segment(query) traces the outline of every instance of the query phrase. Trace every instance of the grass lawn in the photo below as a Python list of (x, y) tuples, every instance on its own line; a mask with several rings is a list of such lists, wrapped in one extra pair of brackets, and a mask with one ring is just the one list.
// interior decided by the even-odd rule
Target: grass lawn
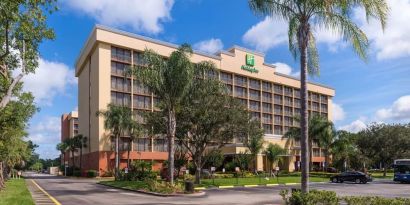
[(386, 173), (386, 177), (383, 176), (383, 173), (382, 173), (376, 172), (378, 173), (371, 173), (371, 175), (373, 178), (382, 179), (393, 179), (394, 173), (392, 172), (388, 172)]
[[(271, 184), (275, 184), (296, 183), (300, 183), (300, 176), (282, 176), (284, 177), (279, 176), (279, 178), (274, 177), (276, 178), (268, 177), (269, 178), (260, 177), (238, 178), (229, 178), (209, 179), (205, 179), (201, 180), (201, 185), (197, 185), (200, 186), (206, 186), (204, 187), (212, 186), (243, 185)], [(310, 182), (328, 182), (330, 178), (314, 177), (310, 177)]]
[(31, 195), (29, 191), (26, 186), (24, 179), (13, 179), (6, 182), (6, 187), (4, 190), (0, 191), (0, 205), (34, 205), (34, 203)]

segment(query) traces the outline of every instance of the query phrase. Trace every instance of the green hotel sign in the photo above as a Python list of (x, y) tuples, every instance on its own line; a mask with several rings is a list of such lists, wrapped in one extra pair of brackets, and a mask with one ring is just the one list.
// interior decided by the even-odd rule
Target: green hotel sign
[(246, 65), (242, 65), (241, 68), (243, 70), (250, 71), (248, 72), (254, 73), (258, 73), (259, 71), (254, 67), (255, 63), (255, 61), (254, 56), (250, 54), (246, 54), (246, 62), (245, 60)]

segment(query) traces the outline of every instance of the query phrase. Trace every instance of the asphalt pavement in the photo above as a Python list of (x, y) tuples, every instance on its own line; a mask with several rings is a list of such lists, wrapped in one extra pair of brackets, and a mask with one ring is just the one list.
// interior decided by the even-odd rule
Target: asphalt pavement
[[(193, 196), (161, 197), (110, 188), (102, 185), (97, 184), (97, 179), (80, 179), (60, 177), (42, 174), (29, 173), (28, 177), (32, 179), (41, 187), (63, 205), (94, 205), (98, 204), (117, 205), (145, 204), (149, 205), (182, 204), (199, 204), (203, 205), (207, 204), (211, 205), (218, 204), (224, 205), (243, 204), (256, 204), (260, 205), (275, 204), (281, 204), (282, 200), (278, 192), (283, 189), (298, 188), (298, 185), (289, 186), (259, 187), (254, 187), (248, 188), (240, 187), (228, 189), (209, 189), (204, 196)], [(389, 180), (380, 180), (365, 184), (358, 184), (350, 183), (336, 184), (330, 183), (312, 184), (311, 189), (329, 190), (334, 191), (340, 196), (361, 195), (365, 195), (391, 197), (410, 197), (410, 184), (401, 184), (395, 183)]]

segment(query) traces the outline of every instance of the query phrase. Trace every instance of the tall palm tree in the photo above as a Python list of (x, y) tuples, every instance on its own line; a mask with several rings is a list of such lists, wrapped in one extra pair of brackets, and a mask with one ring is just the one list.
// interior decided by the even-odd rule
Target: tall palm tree
[(56, 146), (56, 148), (59, 152), (60, 150), (62, 160), (60, 161), (63, 161), (64, 164), (65, 157), (65, 153), (67, 150), (67, 144), (63, 142), (60, 142), (62, 143), (58, 143)]
[(260, 121), (255, 120), (251, 120), (248, 124), (248, 128), (247, 133), (248, 135), (243, 142), (245, 146), (249, 149), (250, 154), (252, 155), (252, 159), (254, 163), (254, 172), (257, 173), (257, 156), (263, 148), (264, 140), (264, 132), (260, 127)]
[(130, 153), (133, 142), (137, 139), (143, 136), (144, 135), (143, 131), (142, 126), (139, 125), (137, 121), (133, 120), (131, 121), (130, 121), (127, 130), (128, 128), (129, 136), (129, 143), (130, 143), (128, 147), (127, 148), (127, 168), (131, 167), (130, 166)]
[(79, 164), (80, 172), (82, 171), (82, 166), (83, 148), (86, 148), (87, 146), (87, 137), (82, 135), (83, 134), (78, 134), (72, 138), (74, 146), (75, 146), (78, 151), (79, 149), (80, 155), (80, 160)]
[(278, 162), (283, 158), (279, 157), (284, 154), (286, 154), (286, 150), (280, 146), (281, 145), (275, 144), (269, 143), (269, 144), (265, 151), (264, 152), (266, 156), (268, 161), (269, 161), (269, 165), (270, 166), (266, 165), (269, 169), (269, 173), (272, 174), (272, 172), (271, 172), (273, 164), (277, 163)]
[(74, 138), (69, 138), (65, 139), (63, 143), (66, 144), (67, 148), (67, 151), (68, 149), (71, 155), (70, 160), (71, 158), (72, 169), (74, 172), (75, 165), (74, 154), (77, 148), (76, 144), (74, 140)]
[(332, 122), (329, 122), (329, 126), (326, 126), (324, 131), (318, 136), (318, 143), (319, 147), (323, 149), (325, 159), (325, 163), (323, 167), (323, 170), (326, 171), (329, 164), (329, 157), (335, 142), (336, 138), (336, 134), (337, 134), (334, 126)]
[(152, 93), (160, 99), (163, 109), (166, 114), (167, 124), (168, 152), (168, 178), (170, 183), (174, 184), (174, 145), (177, 122), (176, 121), (176, 109), (180, 104), (183, 97), (192, 83), (194, 76), (194, 65), (189, 58), (193, 52), (191, 47), (187, 44), (183, 44), (175, 51), (171, 53), (170, 57), (166, 59), (152, 50), (147, 49), (144, 53), (144, 65), (136, 66), (133, 72), (136, 80), (139, 81), (149, 88)]
[(385, 0), (288, 0), (249, 0), (249, 6), (256, 14), (267, 15), (280, 18), (288, 22), (288, 32), (289, 48), (294, 57), (299, 57), (300, 62), (301, 84), (301, 134), (301, 155), (302, 175), (301, 184), (302, 192), (305, 193), (309, 191), (308, 182), (309, 169), (308, 148), (308, 127), (307, 94), (307, 74), (319, 74), (319, 62), (315, 39), (312, 31), (316, 26), (322, 28), (331, 30), (341, 35), (344, 40), (351, 43), (355, 51), (362, 59), (366, 59), (369, 43), (365, 34), (352, 20), (349, 14), (356, 8), (360, 7), (364, 8), (367, 18), (373, 17), (380, 21), (382, 28), (385, 28), (388, 12), (388, 7)]
[(110, 131), (111, 135), (115, 138), (115, 178), (118, 179), (119, 177), (119, 166), (120, 162), (119, 155), (119, 138), (128, 132), (129, 124), (132, 120), (132, 112), (129, 107), (119, 106), (112, 104), (108, 104), (107, 109), (99, 111), (95, 114), (98, 116), (102, 116), (104, 119), (104, 128)]
[[(318, 115), (313, 115), (315, 116), (309, 117), (308, 124), (308, 132), (309, 138), (308, 138), (309, 160), (309, 170), (313, 169), (312, 162), (313, 156), (311, 150), (312, 152), (313, 144), (314, 142), (318, 142), (320, 138), (320, 136), (326, 135), (329, 129), (333, 126), (332, 122), (323, 117)], [(292, 147), (295, 143), (295, 141), (301, 141), (301, 129), (298, 127), (292, 127), (284, 134), (282, 138), (286, 138), (287, 140), (285, 146), (288, 149)], [(294, 117), (294, 121), (300, 122), (300, 118), (298, 117)]]

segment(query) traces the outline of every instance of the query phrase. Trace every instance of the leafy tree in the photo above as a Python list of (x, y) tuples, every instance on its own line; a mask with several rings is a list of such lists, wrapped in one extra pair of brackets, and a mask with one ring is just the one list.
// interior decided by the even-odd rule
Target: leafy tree
[(177, 124), (176, 115), (177, 109), (181, 103), (183, 98), (191, 84), (193, 80), (194, 65), (189, 58), (193, 51), (189, 45), (183, 44), (179, 49), (171, 53), (170, 57), (166, 59), (152, 50), (146, 50), (144, 53), (144, 57), (145, 65), (136, 67), (133, 72), (137, 81), (139, 81), (149, 88), (154, 95), (159, 98), (163, 107), (163, 113), (166, 118), (166, 127), (169, 146), (168, 147), (168, 158), (169, 164), (168, 175), (169, 180), (172, 185), (174, 184), (173, 176), (174, 170), (174, 144)]
[(313, 29), (317, 27), (330, 30), (342, 36), (342, 39), (352, 44), (354, 50), (361, 58), (366, 59), (366, 51), (369, 45), (368, 39), (363, 31), (352, 21), (350, 13), (356, 8), (360, 7), (364, 8), (367, 18), (373, 17), (380, 21), (383, 29), (385, 28), (388, 11), (387, 3), (383, 0), (345, 0), (341, 1), (303, 0), (294, 1), (282, 0), (249, 0), (249, 6), (256, 14), (265, 15), (282, 19), (288, 22), (288, 32), (289, 48), (293, 56), (300, 59), (301, 87), (301, 134), (301, 149), (302, 183), (301, 187), (303, 193), (309, 192), (308, 182), (309, 162), (309, 153), (308, 149), (309, 137), (308, 133), (307, 86), (307, 73), (312, 75), (319, 74), (319, 63), (318, 52), (316, 46), (316, 40), (313, 33)]
[(143, 127), (134, 120), (132, 120), (128, 122), (127, 129), (129, 133), (129, 143), (130, 143), (127, 148), (127, 168), (130, 168), (130, 153), (133, 142), (144, 135), (144, 132)]
[(210, 171), (211, 167), (216, 167), (216, 168), (220, 167), (223, 163), (224, 159), (224, 156), (221, 150), (219, 149), (214, 148), (210, 150), (203, 156), (205, 164), (204, 163), (204, 167), (207, 167)]
[(269, 167), (269, 171), (271, 175), (272, 173), (272, 166), (282, 160), (283, 159), (279, 156), (286, 154), (286, 150), (279, 145), (270, 143), (269, 144), (265, 151), (264, 152), (266, 156), (268, 161), (269, 161), (269, 165), (266, 166)]
[(257, 156), (261, 151), (263, 149), (264, 139), (264, 132), (260, 127), (260, 121), (256, 120), (251, 120), (248, 124), (248, 131), (247, 135), (243, 141), (244, 146), (247, 147), (252, 157), (253, 163), (254, 172), (257, 173)]
[[(313, 142), (319, 142), (319, 146), (321, 138), (323, 141), (323, 145), (327, 145), (327, 144), (326, 140), (332, 136), (328, 136), (333, 128), (333, 123), (325, 118), (321, 116), (317, 115), (315, 115), (309, 118), (308, 129), (309, 138), (308, 145), (310, 151), (313, 147)], [(294, 145), (295, 141), (300, 141), (301, 139), (301, 129), (298, 127), (291, 127), (283, 136), (283, 138), (287, 138), (287, 140), (285, 146), (288, 150)], [(311, 151), (309, 153), (310, 170), (313, 168), (312, 163), (313, 156)], [(293, 119), (300, 122), (300, 118), (296, 117)]]
[(243, 175), (244, 171), (249, 170), (249, 165), (252, 159), (252, 155), (250, 155), (248, 150), (244, 151), (246, 152), (242, 152), (242, 151), (235, 155), (234, 160), (235, 165), (239, 167)]
[[(332, 165), (339, 170), (352, 169), (359, 169), (363, 166), (363, 162), (366, 162), (367, 160), (359, 151), (356, 143), (357, 139), (357, 135), (343, 130), (336, 131), (335, 141), (334, 141), (331, 149), (332, 159)], [(346, 163), (346, 168), (345, 166)]]
[[(34, 72), (38, 64), (39, 53), (38, 50), (39, 45), (43, 40), (54, 39), (54, 33), (52, 29), (47, 26), (47, 18), (49, 14), (56, 10), (55, 4), (55, 0), (2, 0), (0, 3), (0, 52), (0, 109), (4, 109), (16, 93), (19, 88), (21, 79), (26, 75)], [(13, 76), (11, 72), (19, 74)]]
[(111, 135), (115, 138), (115, 177), (117, 181), (119, 178), (119, 138), (125, 135), (125, 133), (129, 132), (130, 126), (130, 122), (132, 122), (132, 110), (128, 107), (119, 106), (112, 104), (107, 105), (107, 110), (102, 110), (97, 112), (96, 115), (104, 117), (104, 128), (110, 131)]

